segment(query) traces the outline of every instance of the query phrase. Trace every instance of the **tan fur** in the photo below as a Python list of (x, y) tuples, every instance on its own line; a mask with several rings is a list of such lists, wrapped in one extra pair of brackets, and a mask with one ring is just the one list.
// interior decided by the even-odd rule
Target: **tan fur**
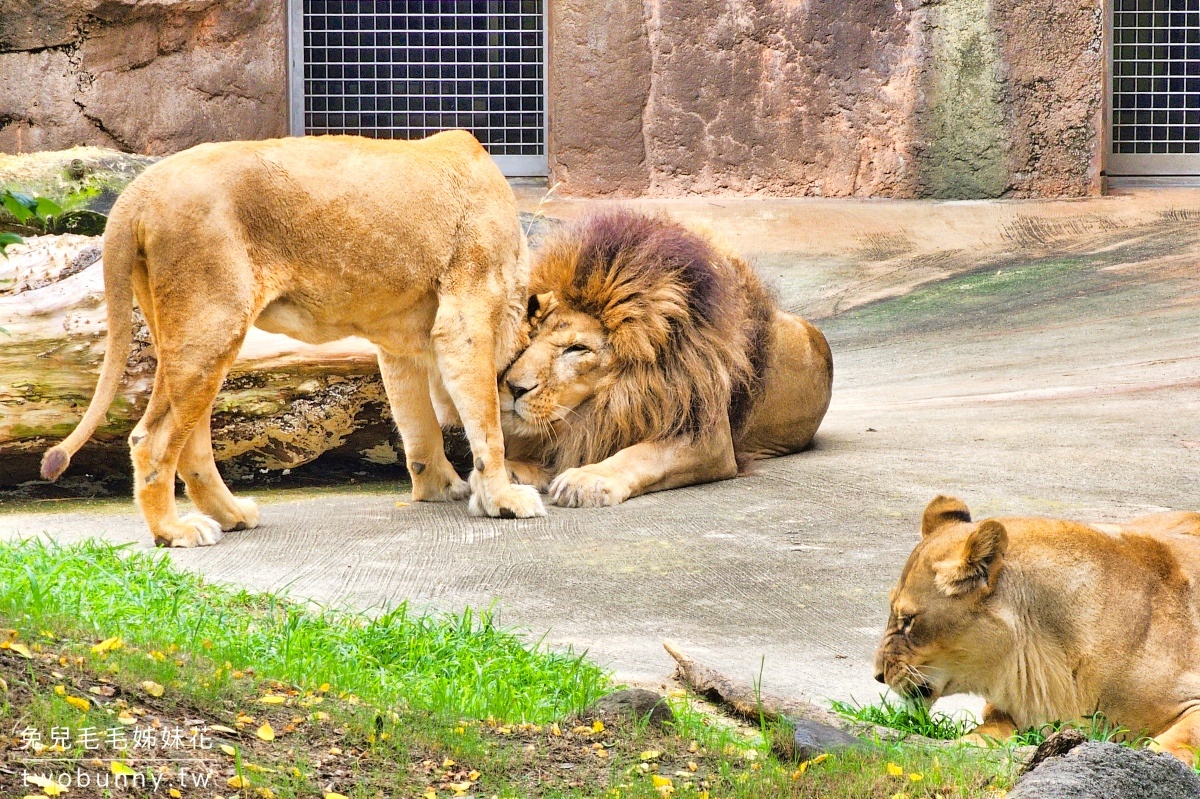
[(833, 363), (823, 335), (805, 321), (778, 310), (749, 265), (705, 236), (666, 219), (617, 210), (602, 212), (559, 234), (542, 251), (531, 272), (531, 343), (503, 375), (501, 389), (502, 416), (514, 479), (548, 490), (554, 503), (570, 506), (612, 505), (639, 494), (736, 476), (739, 465), (754, 459), (796, 452), (809, 446), (829, 404)]
[[(259, 519), (253, 502), (233, 498), (215, 468), (209, 434), (211, 405), (250, 325), (315, 344), (358, 334), (378, 344), (382, 377), (404, 444), (416, 499), (439, 501), (472, 496), (472, 512), (511, 517), (545, 513), (535, 491), (508, 483), (494, 376), (522, 344), (528, 259), (511, 188), (472, 135), (454, 130), (411, 143), (342, 136), (201, 145), (158, 162), (130, 184), (114, 206), (104, 239), (104, 264), (109, 323), (108, 347), (96, 393), (79, 427), (43, 459), (43, 476), (55, 480), (102, 420), (121, 377), (129, 346), (133, 297), (146, 315), (159, 363), (148, 408), (130, 438), (137, 502), (157, 542), (181, 547), (215, 543), (223, 530), (251, 528)], [(443, 404), (449, 397), (462, 421), (478, 464), (468, 487), (446, 460), (431, 393)], [(180, 520), (175, 509), (174, 485), (177, 469), (198, 512)]]
[(922, 540), (913, 551), (892, 594), (888, 628), (876, 654), (876, 676), (898, 692), (931, 702), (944, 695), (972, 692), (988, 700), (983, 723), (971, 738), (1006, 738), (1017, 730), (1103, 714), (1108, 723), (1127, 729), (1129, 738), (1149, 736), (1186, 763), (1194, 762), (1200, 734), (1200, 513), (1167, 513), (1137, 518), (1113, 531), (1075, 522), (1038, 518), (999, 518), (973, 523), (965, 505), (956, 499), (938, 496), (925, 511)]

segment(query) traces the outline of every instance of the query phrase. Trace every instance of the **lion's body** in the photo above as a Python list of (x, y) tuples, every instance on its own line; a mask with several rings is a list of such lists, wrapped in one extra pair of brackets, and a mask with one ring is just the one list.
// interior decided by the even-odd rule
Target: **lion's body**
[(833, 361), (823, 335), (805, 321), (780, 311), (749, 265), (706, 237), (665, 218), (612, 209), (589, 217), (558, 235), (544, 247), (530, 273), (532, 341), (505, 373), (500, 398), (514, 476), (549, 490), (555, 502), (568, 505), (609, 505), (642, 493), (732, 477), (746, 461), (800, 451), (810, 444), (830, 401)]
[[(976, 736), (1006, 737), (1016, 730), (1103, 714), (1108, 723), (1128, 729), (1129, 737), (1152, 736), (1180, 758), (1191, 763), (1200, 742), (1200, 519), (1200, 513), (1171, 513), (1142, 517), (1123, 525), (1094, 525), (1040, 518), (1000, 518), (971, 524), (965, 505), (940, 497), (927, 509), (923, 540), (914, 551), (893, 594), (889, 630), (877, 653), (877, 673), (895, 689), (936, 699), (940, 695), (968, 692), (983, 696), (990, 703)], [(981, 555), (973, 567), (961, 569), (973, 559), (972, 550)]]
[[(113, 208), (104, 241), (105, 282), (109, 308), (109, 347), (96, 395), (80, 427), (44, 459), (43, 475), (55, 479), (102, 418), (119, 381), (128, 349), (132, 295), (144, 311), (160, 360), (150, 405), (131, 438), (138, 502), (157, 540), (178, 545), (212, 543), (222, 529), (254, 526), (258, 515), (251, 502), (233, 499), (214, 468), (208, 431), (210, 406), (250, 324), (316, 344), (358, 334), (378, 344), (384, 381), (405, 446), (418, 498), (444, 499), (464, 497), (468, 489), (446, 461), (429, 393), (452, 395), (479, 461), (490, 462), (472, 482), (485, 511), (495, 514), (499, 505), (520, 515), (541, 511), (537, 498), (506, 484), (493, 375), (519, 345), (528, 264), (512, 191), (471, 134), (455, 131), (412, 142), (326, 137), (202, 145), (157, 162), (127, 188)], [(179, 521), (174, 510), (173, 487), (176, 465), (200, 514)]]

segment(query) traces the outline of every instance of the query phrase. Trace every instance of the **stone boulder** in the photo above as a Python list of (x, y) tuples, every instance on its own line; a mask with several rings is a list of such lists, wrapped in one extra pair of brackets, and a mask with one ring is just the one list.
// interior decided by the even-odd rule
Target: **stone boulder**
[(1136, 749), (1111, 743), (1088, 742), (1080, 744), (1061, 756), (1048, 757), (1022, 777), (1008, 795), (1008, 799), (1200, 799), (1200, 776), (1169, 754)]

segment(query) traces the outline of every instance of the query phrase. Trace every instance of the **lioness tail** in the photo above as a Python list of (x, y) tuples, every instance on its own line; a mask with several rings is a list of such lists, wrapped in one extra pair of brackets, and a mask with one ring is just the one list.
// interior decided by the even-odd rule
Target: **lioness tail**
[(118, 203), (106, 228), (103, 244), (103, 263), (108, 325), (105, 354), (96, 390), (81, 422), (64, 441), (46, 452), (41, 462), (41, 474), (44, 479), (54, 481), (68, 468), (72, 456), (86, 442), (103, 421), (124, 374), (132, 338), (132, 272), (139, 256), (133, 221), (127, 213), (120, 213), (123, 203)]

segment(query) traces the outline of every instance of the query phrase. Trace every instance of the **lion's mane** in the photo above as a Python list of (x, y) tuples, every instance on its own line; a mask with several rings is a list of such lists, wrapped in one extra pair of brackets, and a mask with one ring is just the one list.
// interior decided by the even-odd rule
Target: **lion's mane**
[(555, 431), (555, 471), (600, 461), (639, 442), (703, 434), (729, 419), (735, 439), (761, 392), (767, 360), (770, 324), (776, 303), (747, 264), (703, 236), (665, 217), (618, 208), (596, 212), (556, 234), (544, 247), (531, 272), (532, 293), (555, 292), (560, 305), (592, 316), (601, 322), (613, 349), (615, 366), (589, 401), (575, 409), (568, 424)]

